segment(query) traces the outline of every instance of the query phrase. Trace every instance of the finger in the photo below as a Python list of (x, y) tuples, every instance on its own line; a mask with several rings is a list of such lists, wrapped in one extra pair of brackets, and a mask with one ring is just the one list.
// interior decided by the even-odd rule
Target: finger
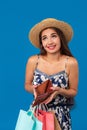
[(54, 90), (54, 87), (50, 87), (51, 90)]
[(49, 102), (49, 96), (47, 99), (40, 103), (43, 104), (43, 103), (46, 104)]
[(48, 98), (42, 102), (40, 103), (42, 104), (47, 102)]
[(46, 100), (45, 104), (47, 104), (52, 101), (55, 96), (55, 94), (51, 94), (51, 96)]
[(33, 88), (37, 88), (37, 85), (33, 85)]
[(36, 99), (37, 95), (36, 90), (34, 88), (34, 96)]
[(45, 102), (45, 104), (47, 104), (52, 101), (53, 97), (52, 95), (48, 98), (47, 99)]
[(52, 90), (57, 91), (59, 91), (60, 87), (53, 87)]
[(49, 99), (44, 103), (47, 104), (53, 100), (51, 99)]

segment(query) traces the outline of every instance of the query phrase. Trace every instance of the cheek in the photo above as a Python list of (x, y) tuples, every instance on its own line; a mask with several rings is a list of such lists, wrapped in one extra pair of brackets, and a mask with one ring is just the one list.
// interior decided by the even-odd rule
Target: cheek
[(61, 47), (61, 42), (59, 38), (57, 41), (58, 44), (56, 45), (59, 47)]
[(61, 47), (61, 43), (58, 43), (56, 46), (57, 49), (59, 50)]
[(45, 48), (46, 47), (46, 43), (42, 43), (43, 47)]
[(59, 42), (58, 47), (59, 48), (61, 48), (61, 44)]

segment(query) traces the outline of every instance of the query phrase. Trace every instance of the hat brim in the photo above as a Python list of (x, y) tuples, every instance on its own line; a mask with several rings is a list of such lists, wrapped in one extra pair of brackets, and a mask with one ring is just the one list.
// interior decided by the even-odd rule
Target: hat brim
[(44, 29), (50, 27), (55, 27), (61, 30), (65, 36), (67, 43), (69, 43), (69, 42), (72, 38), (73, 34), (73, 30), (71, 26), (65, 22), (63, 21), (58, 20), (51, 18), (47, 18), (49, 19), (46, 19), (37, 24), (30, 30), (29, 35), (28, 35), (31, 42), (35, 47), (40, 48), (39, 37), (40, 32)]

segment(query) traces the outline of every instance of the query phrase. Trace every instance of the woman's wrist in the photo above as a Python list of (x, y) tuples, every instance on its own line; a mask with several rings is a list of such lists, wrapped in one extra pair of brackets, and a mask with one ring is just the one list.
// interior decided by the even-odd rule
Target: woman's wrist
[(71, 97), (75, 96), (74, 95), (73, 93), (75, 93), (70, 89), (60, 88), (59, 93), (59, 94), (64, 96), (68, 98)]
[(37, 88), (37, 85), (33, 85), (33, 89)]

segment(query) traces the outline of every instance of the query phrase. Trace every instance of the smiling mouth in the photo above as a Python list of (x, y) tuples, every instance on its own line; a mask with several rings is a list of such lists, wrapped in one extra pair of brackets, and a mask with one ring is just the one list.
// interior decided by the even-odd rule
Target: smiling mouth
[(48, 49), (53, 50), (56, 46), (57, 45), (53, 45), (51, 46), (47, 46)]

